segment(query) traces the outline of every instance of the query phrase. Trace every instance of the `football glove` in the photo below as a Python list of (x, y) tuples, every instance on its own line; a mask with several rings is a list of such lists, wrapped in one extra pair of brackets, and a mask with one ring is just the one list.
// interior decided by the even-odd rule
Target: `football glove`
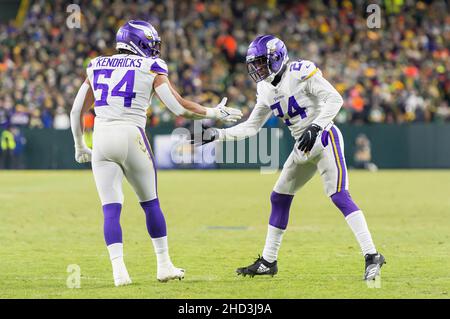
[(195, 145), (196, 146), (200, 146), (214, 141), (219, 139), (219, 130), (216, 128), (212, 128), (202, 125), (202, 132), (200, 133), (195, 133), (191, 135), (191, 138), (190, 143)]
[(310, 152), (314, 145), (317, 137), (322, 128), (316, 124), (310, 124), (305, 130), (298, 141), (299, 142), (298, 147), (299, 150), (304, 152), (306, 153)]
[(92, 151), (85, 145), (84, 145), (77, 147), (76, 145), (75, 150), (75, 160), (79, 163), (84, 163), (89, 162), (91, 161)]
[(240, 119), (241, 119), (243, 115), (241, 111), (237, 109), (228, 107), (226, 107), (227, 98), (225, 96), (218, 105), (213, 108), (209, 108), (207, 111), (207, 117), (216, 119), (221, 120), (227, 122), (236, 122)]

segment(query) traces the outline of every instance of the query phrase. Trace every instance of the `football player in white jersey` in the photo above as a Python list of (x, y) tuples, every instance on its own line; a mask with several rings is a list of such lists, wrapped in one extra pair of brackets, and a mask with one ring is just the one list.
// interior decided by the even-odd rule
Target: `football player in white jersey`
[[(82, 163), (92, 160), (92, 168), (104, 215), (104, 236), (112, 265), (115, 286), (130, 284), (131, 280), (126, 268), (123, 257), (122, 231), (120, 224), (120, 215), (123, 201), (122, 182), (124, 175), (134, 189), (146, 216), (146, 225), (152, 240), (157, 259), (157, 280), (162, 281), (184, 277), (184, 270), (176, 267), (172, 263), (168, 252), (167, 233), (165, 219), (160, 206), (157, 193), (156, 168), (149, 142), (145, 134), (146, 113), (155, 92), (168, 109), (178, 116), (197, 119), (206, 118), (234, 122), (241, 118), (242, 114), (239, 110), (225, 107), (226, 97), (215, 108), (208, 108), (183, 98), (177, 93), (168, 80), (168, 70), (165, 62), (159, 58), (161, 41), (156, 30), (148, 22), (133, 20), (123, 25), (118, 31), (116, 37), (116, 48), (119, 53), (112, 56), (102, 56), (92, 59), (87, 69), (87, 78), (81, 87), (75, 99), (71, 113), (71, 126), (75, 143), (75, 158), (77, 162)], [(96, 113), (92, 152), (85, 144), (83, 139), (82, 116), (93, 104)]]
[(344, 100), (331, 84), (322, 76), (321, 72), (313, 62), (305, 60), (289, 61), (286, 46), (281, 40), (271, 35), (263, 35), (256, 38), (249, 46), (246, 61), (249, 74), (257, 84), (257, 102), (247, 121), (233, 127), (225, 129), (210, 128), (203, 132), (202, 145), (215, 140), (222, 141), (239, 140), (256, 134), (272, 114), (282, 119), (289, 128), (296, 142), (293, 150), (283, 167), (282, 171), (270, 197), (272, 207), (265, 246), (262, 255), (252, 265), (236, 269), (238, 274), (247, 275), (275, 275), (278, 271), (277, 258), (283, 235), (288, 223), (290, 206), (296, 192), (312, 178), (316, 171), (320, 172), (326, 193), (344, 216), (359, 244), (365, 258), (364, 280), (372, 280), (380, 274), (380, 268), (385, 262), (383, 256), (378, 253), (373, 242), (363, 213), (353, 201), (348, 191), (349, 184), (344, 154), (344, 142), (340, 130), (332, 123)]

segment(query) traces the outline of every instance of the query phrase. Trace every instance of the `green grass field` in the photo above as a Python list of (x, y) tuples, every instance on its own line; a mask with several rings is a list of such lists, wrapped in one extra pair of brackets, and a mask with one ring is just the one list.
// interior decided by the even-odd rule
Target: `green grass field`
[[(257, 171), (163, 171), (158, 174), (159, 195), (168, 226), (171, 256), (175, 264), (186, 269), (186, 279), (162, 284), (156, 281), (156, 266), (152, 246), (146, 230), (144, 215), (131, 188), (125, 183), (125, 199), (122, 220), (127, 268), (134, 282), (131, 286), (117, 288), (113, 286), (110, 264), (103, 239), (101, 207), (90, 171), (13, 171), (0, 173), (0, 298), (450, 298), (450, 170), (424, 171), (400, 170), (373, 173), (350, 171), (351, 191), (353, 197), (364, 211), (378, 249), (386, 256), (387, 262), (382, 273), (381, 289), (368, 288), (362, 280), (363, 260), (356, 242), (342, 215), (324, 194), (318, 175), (294, 198), (290, 220), (279, 257), (279, 274), (274, 277), (241, 278), (235, 275), (235, 268), (249, 264), (262, 251), (270, 209), (269, 196), (278, 175), (262, 175)], [(66, 288), (68, 264), (78, 264), (81, 268), (81, 289)]]

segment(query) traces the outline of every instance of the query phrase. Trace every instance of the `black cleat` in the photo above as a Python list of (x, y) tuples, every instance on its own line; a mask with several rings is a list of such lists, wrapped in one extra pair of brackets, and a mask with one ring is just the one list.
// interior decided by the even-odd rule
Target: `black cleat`
[(381, 274), (381, 269), (382, 265), (386, 263), (385, 260), (384, 256), (378, 253), (374, 254), (366, 254), (365, 257), (365, 269), (364, 280), (375, 280), (375, 278)]
[(253, 264), (246, 267), (238, 268), (236, 271), (238, 275), (240, 275), (244, 276), (249, 275), (250, 277), (254, 277), (256, 275), (270, 275), (273, 277), (278, 272), (277, 261), (270, 263), (260, 256), (258, 256), (258, 257)]

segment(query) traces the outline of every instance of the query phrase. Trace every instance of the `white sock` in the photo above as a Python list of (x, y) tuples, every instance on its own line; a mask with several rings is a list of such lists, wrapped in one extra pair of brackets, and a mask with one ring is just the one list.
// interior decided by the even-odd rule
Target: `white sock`
[(363, 255), (370, 254), (374, 254), (377, 252), (374, 244), (371, 237), (363, 212), (359, 210), (350, 214), (345, 218), (348, 224), (352, 230), (361, 248)]
[(113, 243), (115, 244), (108, 245), (107, 248), (110, 256), (110, 260), (113, 261), (118, 259), (122, 259), (123, 261), (123, 244), (121, 243)]
[(152, 238), (155, 254), (156, 254), (158, 267), (162, 267), (167, 266), (171, 264), (171, 262), (168, 250), (168, 243), (167, 236), (163, 236), (165, 237), (153, 238)]
[(108, 246), (107, 247), (107, 248), (109, 252), (111, 262), (113, 270), (113, 274), (115, 278), (116, 277), (122, 274), (126, 274), (128, 277), (128, 275), (124, 261), (123, 256), (123, 244), (121, 243), (115, 243)]
[(285, 230), (269, 225), (268, 226), (268, 231), (267, 233), (265, 246), (262, 255), (265, 260), (271, 263), (277, 260), (278, 252), (280, 248), (283, 235), (285, 231)]

